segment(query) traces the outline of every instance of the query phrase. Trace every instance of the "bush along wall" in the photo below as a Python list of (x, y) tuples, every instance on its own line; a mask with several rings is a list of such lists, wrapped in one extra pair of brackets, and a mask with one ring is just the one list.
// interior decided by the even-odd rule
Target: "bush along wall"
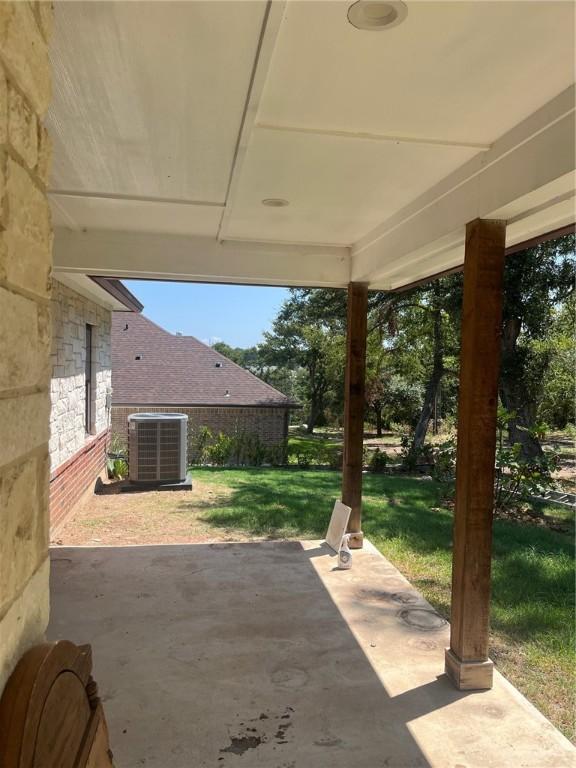
[(201, 465), (224, 466), (261, 466), (265, 465), (280, 466), (286, 463), (287, 457), (287, 446), (285, 441), (276, 445), (267, 445), (258, 434), (241, 430), (236, 431), (232, 434), (226, 434), (222, 432), (215, 434), (206, 426), (202, 426), (193, 437), (193, 455), (197, 463)]

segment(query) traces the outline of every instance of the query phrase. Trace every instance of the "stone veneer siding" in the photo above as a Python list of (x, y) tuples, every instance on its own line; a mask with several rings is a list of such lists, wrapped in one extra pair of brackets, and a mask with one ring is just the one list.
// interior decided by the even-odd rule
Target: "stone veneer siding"
[(1, 426), (0, 461), (0, 692), (22, 652), (42, 640), (49, 616), (48, 512), (50, 380), (50, 274), (52, 263), (52, 225), (46, 191), (50, 161), (50, 143), (42, 121), (50, 102), (51, 84), (48, 42), (52, 21), (51, 3), (1, 2), (0, 7), (0, 422)]
[(216, 435), (221, 432), (230, 435), (236, 432), (244, 432), (258, 435), (261, 441), (269, 447), (282, 446), (287, 437), (288, 419), (288, 409), (281, 407), (247, 407), (233, 406), (211, 407), (151, 406), (136, 406), (112, 405), (112, 435), (118, 436), (123, 442), (127, 442), (128, 431), (127, 426), (127, 416), (133, 413), (152, 412), (156, 413), (169, 412), (182, 413), (188, 415), (188, 461), (193, 464), (198, 457), (194, 454), (194, 442), (200, 428), (206, 426)]
[[(111, 393), (111, 311), (82, 296), (53, 279), (52, 304), (52, 346), (51, 350), (52, 372), (51, 391), (50, 448), (51, 470), (55, 470), (83, 447), (89, 437), (100, 433), (109, 427), (109, 410), (107, 406), (107, 393)], [(92, 423), (88, 435), (85, 429), (85, 372), (86, 350), (85, 337), (87, 324), (92, 325)]]
[[(109, 425), (109, 399), (111, 391), (111, 311), (82, 296), (54, 279), (52, 294), (52, 363), (50, 437), (49, 447), (51, 466), (50, 493), (50, 514), (52, 530), (59, 524), (104, 467), (106, 439)], [(85, 392), (86, 324), (92, 325), (92, 422), (90, 432), (85, 431)]]

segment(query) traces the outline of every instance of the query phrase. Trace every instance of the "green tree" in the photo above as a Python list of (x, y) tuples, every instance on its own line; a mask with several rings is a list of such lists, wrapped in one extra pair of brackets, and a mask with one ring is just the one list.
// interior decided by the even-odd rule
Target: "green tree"
[(550, 362), (543, 385), (536, 419), (557, 429), (562, 429), (576, 421), (575, 402), (576, 343), (575, 338), (576, 316), (576, 298), (573, 294), (565, 303), (554, 309), (554, 314), (547, 339), (533, 343), (537, 347), (545, 347), (550, 355)]
[(243, 367), (247, 367), (246, 363), (247, 355), (251, 350), (231, 346), (222, 341), (220, 341), (213, 344), (212, 348), (232, 361)]
[[(500, 396), (503, 406), (514, 414), (509, 423), (509, 440), (520, 444), (524, 457), (540, 455), (541, 450), (534, 427), (540, 418), (560, 427), (574, 419), (573, 376), (575, 358), (573, 280), (574, 235), (508, 257), (505, 268)], [(416, 455), (421, 451), (441, 394), (441, 417), (456, 416), (462, 293), (462, 274), (444, 277), (404, 292), (369, 292), (368, 306), (366, 414), (375, 424), (378, 435), (393, 422), (409, 423), (414, 429), (410, 450)], [(312, 432), (328, 416), (339, 422), (343, 413), (346, 318), (346, 291), (339, 289), (292, 289), (261, 346), (243, 350), (220, 343), (214, 347), (241, 365), (306, 406), (308, 431)]]
[(287, 396), (295, 400), (297, 399), (298, 379), (298, 373), (292, 365), (287, 364), (277, 365), (272, 362), (266, 344), (246, 348), (232, 347), (224, 342), (217, 342), (212, 346), (218, 352), (255, 375)]
[(508, 423), (509, 439), (512, 444), (519, 443), (523, 454), (526, 458), (540, 456), (542, 451), (538, 437), (534, 429), (537, 420), (538, 406), (543, 396), (545, 385), (554, 355), (550, 347), (542, 343), (549, 335), (558, 306), (567, 300), (574, 290), (574, 234), (553, 240), (508, 257), (505, 269), (502, 338), (502, 361), (500, 381), (500, 398), (504, 407), (513, 414)]
[(298, 372), (302, 395), (307, 409), (307, 432), (312, 433), (315, 427), (322, 423), (327, 406), (336, 399), (343, 375), (344, 341), (341, 322), (337, 319), (324, 319), (322, 307), (327, 297), (321, 289), (314, 290), (292, 289), (290, 296), (284, 303), (272, 325), (272, 331), (265, 334), (265, 340), (260, 349), (263, 358), (270, 365)]
[[(421, 453), (436, 406), (443, 380), (448, 375), (454, 377), (455, 373), (453, 362), (457, 353), (462, 289), (462, 275), (450, 275), (433, 281), (396, 296), (388, 306), (388, 319), (393, 311), (394, 327), (391, 354), (396, 357), (396, 374), (410, 386), (404, 389), (405, 395), (413, 395), (404, 400), (414, 408), (410, 422), (414, 428), (408, 452), (415, 457)], [(417, 408), (413, 396), (417, 391), (422, 392)]]

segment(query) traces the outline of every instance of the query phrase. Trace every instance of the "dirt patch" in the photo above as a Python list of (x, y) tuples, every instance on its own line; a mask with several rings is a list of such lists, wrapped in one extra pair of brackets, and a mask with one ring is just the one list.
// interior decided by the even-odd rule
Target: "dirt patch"
[(519, 505), (518, 507), (507, 510), (496, 510), (494, 515), (496, 519), (512, 520), (516, 522), (543, 527), (562, 533), (570, 533), (572, 529), (571, 525), (561, 519), (553, 517), (549, 515), (543, 515), (526, 505)]
[[(519, 523), (547, 528), (554, 531), (562, 533), (571, 533), (573, 529), (573, 524), (560, 517), (556, 517), (550, 514), (543, 514), (538, 510), (531, 507), (526, 502), (518, 501), (517, 505), (508, 509), (494, 511), (494, 519), (509, 520)], [(454, 510), (455, 506), (455, 502), (453, 497), (445, 497), (442, 501), (442, 506), (438, 511), (445, 509)]]
[(232, 490), (227, 486), (193, 480), (193, 489), (186, 491), (150, 491), (135, 493), (121, 493), (115, 484), (107, 484), (102, 493), (89, 496), (81, 502), (63, 526), (52, 538), (52, 545), (75, 546), (88, 546), (229, 541), (254, 540), (252, 536), (244, 535), (237, 530), (228, 531), (224, 528), (215, 528), (202, 518), (210, 508), (221, 508), (231, 502)]

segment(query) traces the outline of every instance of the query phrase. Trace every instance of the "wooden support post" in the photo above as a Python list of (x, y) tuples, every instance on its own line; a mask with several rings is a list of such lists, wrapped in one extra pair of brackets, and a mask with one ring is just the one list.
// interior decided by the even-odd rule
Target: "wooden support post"
[(350, 283), (348, 289), (347, 326), (344, 426), (344, 444), (342, 490), (342, 502), (352, 509), (348, 527), (351, 548), (361, 548), (363, 544), (361, 513), (363, 457), (363, 439), (365, 400), (365, 381), (368, 289), (365, 283)]
[(492, 688), (493, 665), (488, 656), (492, 531), (494, 496), (494, 472), (496, 441), (496, 425), (501, 337), (502, 291), (506, 227), (504, 221), (476, 219), (467, 225), (466, 234), (460, 365), (456, 478), (456, 499), (454, 520), (451, 624), (450, 648), (446, 650), (445, 671), (460, 690)]

